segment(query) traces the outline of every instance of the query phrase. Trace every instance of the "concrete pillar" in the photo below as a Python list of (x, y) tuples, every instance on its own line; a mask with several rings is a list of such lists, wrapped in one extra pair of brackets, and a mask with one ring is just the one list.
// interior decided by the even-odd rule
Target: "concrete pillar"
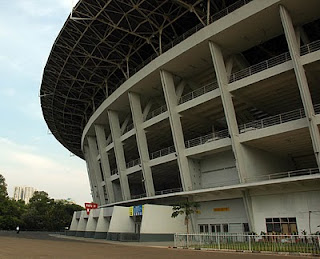
[(81, 214), (78, 224), (77, 229), (76, 236), (81, 237), (85, 236), (84, 235), (87, 223), (88, 220), (86, 210), (82, 211), (81, 210)]
[(100, 204), (98, 205), (102, 205), (106, 203), (105, 201), (106, 199), (102, 184), (103, 182), (101, 171), (98, 160), (97, 161), (98, 153), (96, 138), (91, 136), (88, 136), (87, 138), (89, 146), (90, 155), (91, 159), (91, 163), (94, 171), (97, 184), (97, 188), (100, 200)]
[(320, 169), (320, 135), (315, 119), (315, 114), (311, 96), (305, 71), (301, 61), (300, 50), (298, 42), (291, 18), (288, 12), (284, 6), (280, 6), (280, 13), (281, 19), (285, 34), (288, 45), (289, 50), (293, 63), (294, 70), (298, 85), (304, 109), (307, 119), (312, 142), (315, 155), (318, 166)]
[(108, 232), (111, 233), (134, 233), (135, 231), (135, 226), (133, 218), (129, 216), (129, 207), (115, 206), (114, 205)]
[(106, 152), (107, 142), (104, 127), (101, 125), (95, 125), (95, 129), (97, 140), (99, 152), (101, 160), (101, 164), (104, 176), (107, 194), (108, 194), (108, 203), (114, 203), (115, 199), (114, 192), (111, 180), (111, 171), (109, 162), (108, 153)]
[(100, 198), (98, 194), (98, 190), (97, 187), (98, 185), (95, 176), (94, 169), (93, 171), (90, 155), (89, 148), (86, 144), (84, 147), (84, 154), (86, 162), (87, 162), (88, 174), (91, 187), (92, 193), (93, 202), (100, 204)]
[(191, 176), (188, 163), (188, 159), (185, 154), (185, 147), (182, 127), (180, 119), (180, 115), (178, 114), (177, 109), (178, 102), (174, 84), (173, 75), (166, 71), (162, 70), (161, 69), (160, 73), (162, 85), (168, 110), (169, 118), (171, 127), (172, 135), (176, 151), (178, 163), (182, 183), (183, 191), (189, 191), (193, 189), (192, 183)]
[(242, 154), (241, 146), (239, 138), (239, 131), (234, 107), (232, 99), (232, 95), (230, 93), (228, 89), (228, 79), (227, 72), (223, 57), (222, 52), (219, 46), (213, 42), (209, 42), (209, 45), (216, 74), (217, 80), (219, 86), (222, 102), (227, 123), (230, 137), (231, 137), (233, 151), (236, 160), (236, 164), (239, 176), (240, 182), (243, 182), (246, 177), (246, 172), (245, 168), (244, 161)]
[(96, 210), (91, 210), (89, 216), (86, 227), (84, 237), (89, 238), (94, 238), (97, 225), (97, 218), (94, 217), (94, 211), (100, 209), (94, 209)]
[(67, 235), (71, 236), (75, 236), (77, 229), (79, 220), (76, 218), (77, 212), (75, 211), (73, 215), (73, 216), (69, 230), (67, 233)]
[(124, 152), (123, 145), (120, 139), (121, 135), (121, 132), (119, 120), (117, 112), (110, 110), (108, 110), (108, 114), (111, 131), (113, 141), (114, 145), (114, 150), (116, 159), (117, 167), (119, 173), (120, 181), (122, 196), (123, 200), (130, 200), (131, 198), (128, 179), (126, 172), (126, 164)]
[(106, 239), (107, 237), (107, 233), (109, 229), (110, 221), (113, 209), (112, 207), (110, 208), (101, 208), (100, 211), (96, 229), (95, 237), (93, 238), (98, 239)]
[[(243, 183), (247, 177), (244, 157), (243, 154), (244, 150), (242, 148), (239, 138), (239, 131), (234, 107), (231, 94), (228, 88), (228, 72), (224, 62), (222, 52), (219, 46), (213, 42), (209, 42), (209, 45), (216, 74), (217, 80), (219, 86), (221, 98), (228, 127), (229, 134), (231, 138), (232, 146), (235, 159), (240, 182)], [(254, 231), (254, 224), (252, 214), (252, 210), (251, 201), (248, 193), (243, 193), (243, 199), (248, 220), (251, 231)], [(228, 63), (228, 69), (230, 73), (231, 61), (231, 59)]]
[(136, 139), (139, 153), (140, 157), (143, 176), (146, 193), (148, 197), (156, 195), (155, 192), (151, 168), (149, 164), (150, 159), (149, 154), (147, 141), (146, 134), (142, 125), (143, 123), (143, 113), (142, 113), (140, 97), (137, 93), (129, 92), (129, 98), (132, 115), (134, 126), (136, 130)]

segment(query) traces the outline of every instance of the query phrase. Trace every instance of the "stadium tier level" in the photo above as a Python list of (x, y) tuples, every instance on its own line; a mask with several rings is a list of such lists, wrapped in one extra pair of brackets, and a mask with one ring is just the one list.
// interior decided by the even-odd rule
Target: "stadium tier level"
[(86, 160), (93, 201), (99, 204), (99, 208), (88, 215), (84, 212), (75, 213), (69, 234), (92, 236), (114, 239), (171, 239), (172, 233), (186, 232), (184, 222), (180, 217), (171, 219), (172, 205), (187, 201), (199, 203), (201, 213), (192, 216), (190, 228), (194, 232), (219, 233), (261, 232), (291, 234), (302, 232), (313, 233), (319, 230), (320, 212), (320, 170), (320, 0), (148, 0), (125, 1), (113, 0), (80, 0), (67, 20), (53, 46), (45, 68), (40, 92), (43, 115), (50, 130), (59, 142), (74, 154)]

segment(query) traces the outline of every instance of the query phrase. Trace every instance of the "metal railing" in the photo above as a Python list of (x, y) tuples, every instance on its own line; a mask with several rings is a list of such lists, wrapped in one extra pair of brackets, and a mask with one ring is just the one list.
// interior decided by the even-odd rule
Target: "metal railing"
[(173, 189), (169, 189), (158, 191), (155, 192), (155, 195), (160, 195), (174, 193), (178, 192), (182, 192), (184, 190), (181, 188), (171, 188)]
[(123, 135), (128, 132), (134, 128), (134, 124), (132, 123), (133, 124), (129, 124), (124, 130), (122, 134)]
[(280, 124), (295, 120), (297, 120), (305, 117), (305, 114), (304, 109), (299, 109), (288, 112), (269, 117), (259, 120), (254, 121), (244, 124), (240, 125), (239, 128), (240, 133), (243, 133), (248, 131), (260, 129)]
[(251, 251), (286, 252), (291, 253), (314, 254), (312, 255), (320, 254), (320, 235), (259, 235), (237, 234), (229, 234), (223, 233), (219, 234), (206, 233), (202, 234), (174, 234), (174, 246), (177, 247), (220, 250), (243, 251)]
[(116, 168), (112, 170), (111, 171), (111, 175), (119, 174), (118, 173), (118, 169)]
[(175, 148), (174, 146), (170, 146), (170, 147), (165, 148), (154, 152), (150, 154), (150, 158), (151, 160), (157, 158), (165, 156), (170, 154), (176, 152)]
[(149, 115), (146, 116), (146, 120), (148, 120), (161, 114), (167, 111), (167, 106), (165, 105), (162, 106), (154, 110), (147, 114)]
[(141, 164), (141, 162), (140, 158), (133, 160), (129, 162), (126, 164), (126, 168), (130, 168), (135, 166)]
[(137, 199), (141, 198), (146, 197), (146, 193), (142, 193), (144, 194), (133, 195), (132, 194), (131, 199)]
[(196, 146), (201, 145), (214, 141), (225, 138), (227, 138), (229, 135), (228, 129), (217, 132), (211, 133), (207, 135), (198, 137), (190, 140), (185, 141), (185, 146), (186, 148), (190, 148)]
[(302, 56), (316, 51), (320, 50), (320, 40), (318, 40), (313, 42), (312, 42), (301, 47), (300, 50), (300, 55)]
[[(286, 52), (277, 56), (264, 61), (239, 71), (232, 74), (231, 75), (229, 79), (229, 83), (231, 83), (247, 77), (257, 73), (281, 64), (291, 60), (290, 52)], [(318, 40), (311, 43), (305, 45), (300, 48), (300, 50), (301, 56), (320, 50), (320, 40)]]
[(218, 84), (215, 80), (215, 82), (212, 82), (193, 91), (182, 96), (179, 100), (179, 104), (181, 104), (191, 100), (195, 98), (205, 94), (206, 93), (210, 92), (218, 88)]
[(289, 52), (287, 52), (280, 55), (261, 62), (259, 63), (239, 71), (232, 74), (231, 75), (229, 79), (229, 83), (231, 83), (250, 76), (257, 73), (273, 67), (291, 60), (291, 57)]
[(276, 173), (267, 175), (261, 175), (253, 177), (245, 178), (245, 182), (256, 182), (260, 181), (277, 179), (288, 178), (300, 176), (311, 175), (320, 173), (318, 168), (312, 168), (310, 169), (304, 169), (292, 171)]
[(315, 114), (320, 114), (320, 104), (316, 104), (315, 106), (314, 104), (314, 108)]

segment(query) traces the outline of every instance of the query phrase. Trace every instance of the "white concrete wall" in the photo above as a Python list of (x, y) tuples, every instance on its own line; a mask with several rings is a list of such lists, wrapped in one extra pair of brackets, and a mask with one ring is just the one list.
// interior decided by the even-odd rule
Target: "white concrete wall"
[(105, 210), (107, 210), (107, 208), (101, 208), (100, 211), (99, 217), (97, 222), (96, 231), (97, 232), (107, 232), (109, 231), (110, 217), (105, 217), (104, 214), (105, 214)]
[(233, 155), (232, 151), (227, 151), (225, 152), (218, 153), (200, 161), (201, 177), (201, 184), (202, 188), (207, 188), (212, 187), (221, 186), (221, 183), (238, 183), (239, 179), (236, 167), (235, 166), (235, 159)]
[(81, 212), (81, 216), (77, 227), (77, 231), (85, 231), (86, 229), (87, 222), (88, 220), (86, 218), (86, 214), (87, 216), (86, 210), (82, 211)]
[(310, 217), (310, 221), (311, 231), (313, 233), (320, 230), (319, 226), (320, 224), (320, 191), (311, 191), (307, 192), (303, 192), (289, 193), (270, 195), (260, 196), (256, 196), (252, 197), (252, 203), (255, 227), (257, 233), (259, 234), (261, 231), (266, 232), (266, 225), (265, 218), (296, 217), (297, 221), (297, 225), (299, 234), (304, 230), (309, 234), (309, 211), (311, 211)]
[(88, 232), (92, 232), (96, 231), (97, 224), (97, 220), (99, 219), (95, 218), (94, 217), (94, 213), (93, 211), (95, 210), (91, 210), (89, 216), (86, 227), (85, 231)]
[[(197, 215), (197, 224), (213, 224), (236, 223), (248, 223), (246, 212), (244, 206), (243, 199), (234, 199), (230, 200), (221, 200), (217, 201), (201, 202), (199, 209), (202, 213)], [(215, 208), (229, 208), (229, 211), (214, 211)]]
[(261, 175), (266, 175), (281, 172), (289, 171), (294, 169), (292, 162), (288, 157), (283, 157), (277, 156), (269, 152), (259, 149), (245, 145), (243, 145), (243, 155), (246, 162), (245, 164), (247, 173), (247, 177), (253, 177)]
[(134, 233), (135, 227), (133, 219), (129, 216), (129, 207), (124, 207), (116, 206), (113, 208), (113, 212), (110, 223), (109, 230), (108, 232), (123, 233)]
[(175, 218), (171, 217), (173, 211), (171, 206), (158, 205), (154, 205), (146, 204), (144, 208), (141, 225), (140, 234), (165, 234), (182, 233), (186, 233), (186, 227), (184, 224), (184, 216), (182, 215)]
[(76, 217), (76, 212), (77, 214), (76, 210), (73, 215), (72, 221), (69, 229), (71, 231), (77, 231), (79, 221)]

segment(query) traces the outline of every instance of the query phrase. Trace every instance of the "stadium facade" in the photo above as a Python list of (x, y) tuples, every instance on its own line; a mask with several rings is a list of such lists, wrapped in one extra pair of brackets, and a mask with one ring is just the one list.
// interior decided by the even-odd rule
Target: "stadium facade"
[(43, 115), (52, 134), (70, 151), (86, 161), (93, 199), (100, 207), (87, 215), (85, 211), (75, 213), (69, 233), (73, 235), (125, 240), (137, 238), (141, 240), (169, 239), (174, 232), (185, 232), (184, 220), (171, 218), (172, 205), (186, 200), (200, 203), (201, 213), (192, 217), (192, 231), (215, 233), (267, 232), (290, 234), (303, 232), (316, 233), (320, 224), (320, 176), (319, 172), (320, 160), (320, 1), (316, 0), (144, 0), (129, 1), (108, 0), (80, 0), (67, 20), (54, 44), (44, 72), (40, 93)]

